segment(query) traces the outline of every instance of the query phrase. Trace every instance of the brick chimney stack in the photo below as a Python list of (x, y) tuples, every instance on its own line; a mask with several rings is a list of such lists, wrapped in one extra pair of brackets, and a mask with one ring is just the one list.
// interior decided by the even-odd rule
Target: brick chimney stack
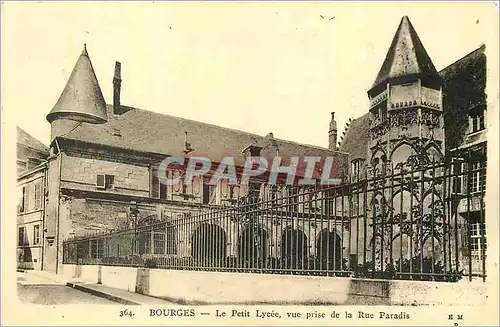
[(115, 67), (113, 81), (113, 113), (116, 115), (121, 113), (120, 94), (121, 96), (121, 63), (117, 61), (116, 63), (115, 61)]

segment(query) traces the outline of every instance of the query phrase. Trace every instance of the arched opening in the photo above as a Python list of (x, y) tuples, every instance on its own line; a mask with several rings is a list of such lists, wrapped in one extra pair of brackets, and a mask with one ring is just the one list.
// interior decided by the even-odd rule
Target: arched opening
[(239, 237), (238, 250), (239, 257), (244, 267), (251, 268), (260, 268), (265, 267), (268, 255), (268, 236), (266, 231), (258, 225), (248, 225)]
[(319, 269), (325, 270), (342, 270), (342, 249), (341, 240), (339, 236), (334, 232), (329, 232), (328, 229), (323, 229), (320, 233), (317, 239), (316, 244), (316, 256), (319, 260)]
[(416, 169), (419, 161), (417, 154), (413, 148), (409, 144), (403, 143), (395, 148), (391, 155), (391, 161), (393, 165), (395, 171), (399, 172), (403, 167), (406, 171)]
[(289, 227), (282, 233), (281, 242), (281, 256), (283, 264), (285, 268), (297, 269), (302, 268), (306, 265), (306, 261), (308, 253), (308, 243), (306, 235), (300, 230)]
[(412, 259), (415, 248), (412, 244), (412, 237), (404, 231), (407, 227), (403, 226), (403, 232), (398, 232), (394, 237), (392, 243), (392, 256), (396, 266), (398, 268), (407, 261)]
[(372, 211), (372, 216), (375, 216), (376, 219), (380, 220), (383, 218), (387, 218), (388, 210), (388, 204), (383, 194), (378, 192), (373, 195), (373, 196), (370, 202), (370, 208), (373, 212)]
[(370, 163), (370, 165), (373, 170), (373, 174), (376, 176), (384, 175), (386, 173), (386, 169), (387, 157), (383, 150), (379, 147), (372, 156)]
[(226, 257), (226, 252), (227, 236), (225, 231), (220, 226), (213, 224), (204, 223), (197, 228), (192, 235), (191, 240), (192, 241), (191, 254), (197, 264), (204, 266), (218, 266), (222, 265)]
[(426, 152), (430, 163), (437, 163), (441, 161), (442, 160), (442, 156), (441, 153), (435, 145), (432, 145), (428, 147)]
[(426, 259), (434, 265), (442, 260), (443, 260), (443, 251), (441, 248), (441, 240), (436, 237), (432, 237), (429, 235), (425, 240), (423, 243), (423, 248), (422, 252), (424, 259)]

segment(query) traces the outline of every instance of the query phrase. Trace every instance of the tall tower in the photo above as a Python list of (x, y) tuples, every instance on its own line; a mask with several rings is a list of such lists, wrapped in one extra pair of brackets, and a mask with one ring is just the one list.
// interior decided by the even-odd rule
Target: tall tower
[(372, 167), (385, 167), (384, 163), (391, 162), (394, 168), (399, 163), (410, 161), (419, 162), (440, 161), (444, 153), (444, 124), (442, 106), (442, 83), (440, 77), (407, 16), (404, 15), (396, 32), (386, 57), (372, 87), (368, 92), (371, 116), (369, 134), (368, 164)]
[(51, 140), (52, 140), (69, 132), (79, 124), (83, 123), (100, 124), (107, 122), (108, 120), (105, 101), (85, 45), (84, 48), (76, 63), (63, 91), (54, 107), (46, 118), (51, 124)]
[[(413, 171), (403, 175), (421, 183), (417, 187), (400, 177), (378, 179), (385, 188), (375, 191), (369, 200), (370, 210), (370, 255), (376, 266), (382, 269), (384, 262), (404, 258), (409, 260), (419, 254), (437, 260), (442, 252), (439, 247), (442, 243), (437, 232), (445, 220), (438, 209), (441, 192), (438, 186), (433, 182), (436, 171), (413, 173), (429, 163), (442, 161), (445, 149), (444, 122), (442, 103), (442, 81), (423, 45), (407, 16), (403, 16), (381, 68), (372, 87), (368, 92), (370, 107), (368, 154), (369, 175), (382, 177), (387, 168), (393, 168), (388, 174)], [(393, 187), (394, 178), (407, 184)]]

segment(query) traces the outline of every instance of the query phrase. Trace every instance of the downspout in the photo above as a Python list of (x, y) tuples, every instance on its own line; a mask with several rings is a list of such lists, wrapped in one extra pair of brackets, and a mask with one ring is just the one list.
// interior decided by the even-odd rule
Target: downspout
[(48, 164), (46, 161), (43, 177), (43, 206), (42, 213), (43, 217), (42, 224), (42, 232), (40, 236), (42, 242), (41, 251), (41, 270), (44, 270), (44, 258), (45, 250), (44, 252), (45, 246), (45, 239), (46, 217), (46, 195), (48, 191), (47, 188), (47, 178)]
[(58, 158), (58, 160), (59, 172), (57, 198), (57, 215), (56, 236), (56, 274), (58, 274), (59, 268), (59, 245), (60, 239), (59, 241), (60, 229), (60, 197), (61, 183), (62, 161), (62, 155), (58, 141), (56, 137), (55, 139), (55, 143), (57, 147), (59, 160)]

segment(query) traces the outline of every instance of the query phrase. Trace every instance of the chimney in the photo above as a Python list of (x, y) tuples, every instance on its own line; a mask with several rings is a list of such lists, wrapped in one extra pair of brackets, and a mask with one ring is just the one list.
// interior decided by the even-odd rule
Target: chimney
[(337, 125), (334, 116), (335, 116), (335, 112), (331, 112), (331, 119), (329, 127), (329, 150), (336, 150), (337, 138)]
[(115, 67), (113, 81), (113, 112), (116, 116), (117, 115), (121, 113), (120, 97), (121, 89), (121, 63), (119, 62), (115, 62)]

